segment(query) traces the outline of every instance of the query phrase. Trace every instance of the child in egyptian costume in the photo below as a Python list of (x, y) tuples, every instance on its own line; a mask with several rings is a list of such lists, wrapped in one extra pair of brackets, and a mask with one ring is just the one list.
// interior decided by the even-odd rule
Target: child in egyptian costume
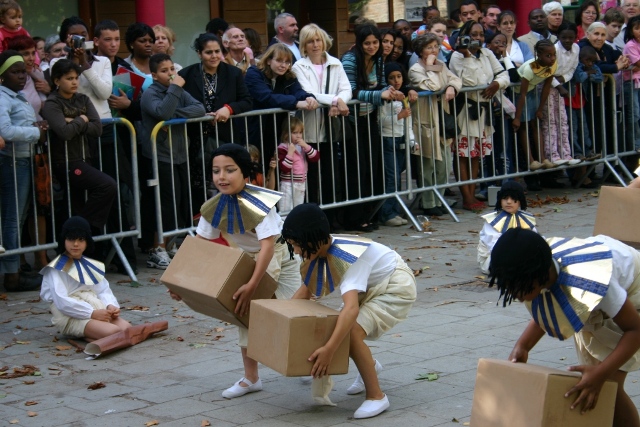
[(134, 345), (144, 340), (154, 333), (167, 329), (167, 321), (157, 322), (134, 326), (120, 317), (120, 307), (105, 277), (105, 268), (103, 263), (84, 256), (84, 252), (91, 253), (94, 246), (89, 223), (82, 217), (76, 216), (70, 218), (65, 222), (59, 235), (58, 248), (59, 255), (39, 272), (43, 275), (41, 299), (50, 303), (50, 309), (53, 316), (52, 322), (62, 334), (73, 337), (83, 338), (87, 341), (92, 341), (89, 349), (84, 351), (95, 357), (119, 349)]
[(571, 408), (579, 408), (584, 413), (595, 407), (600, 390), (606, 379), (618, 382), (613, 426), (639, 427), (640, 423), (637, 409), (624, 390), (624, 382), (628, 372), (636, 370), (640, 367), (640, 317), (638, 313), (640, 306), (640, 252), (612, 238), (601, 235), (584, 239), (572, 238), (544, 238), (530, 230), (515, 228), (504, 233), (494, 247), (491, 257), (491, 285), (497, 284), (504, 307), (514, 299), (524, 301), (532, 317), (508, 358), (514, 362), (527, 362), (529, 352), (545, 334), (563, 340), (573, 337), (580, 366), (571, 366), (569, 370), (581, 372), (583, 377), (576, 385), (565, 393), (564, 398), (576, 394)]
[(527, 203), (524, 191), (521, 185), (514, 181), (505, 181), (497, 195), (497, 200), (494, 212), (489, 213), (481, 216), (485, 221), (479, 237), (479, 242), (477, 252), (477, 261), (479, 266), (483, 273), (488, 274), (491, 257), (491, 251), (499, 238), (506, 230), (517, 227), (526, 229), (530, 229), (536, 232), (536, 221), (534, 216), (526, 211), (527, 207)]
[(293, 298), (309, 299), (313, 296), (321, 297), (339, 288), (344, 302), (335, 330), (326, 344), (311, 354), (309, 359), (313, 364), (311, 375), (316, 379), (326, 377), (326, 371), (335, 351), (346, 335), (350, 333), (350, 356), (358, 367), (359, 375), (346, 393), (356, 394), (366, 390), (366, 400), (354, 414), (354, 418), (368, 418), (378, 415), (389, 407), (389, 400), (379, 387), (377, 374), (382, 368), (381, 364), (373, 358), (370, 350), (363, 340), (376, 340), (394, 326), (405, 319), (416, 298), (416, 285), (413, 273), (396, 252), (379, 243), (355, 236), (331, 235), (326, 214), (315, 204), (303, 204), (294, 208), (285, 219), (282, 232), (291, 252), (301, 255), (304, 260), (301, 272), (304, 285), (296, 292)]
[[(222, 145), (212, 152), (212, 167), (213, 181), (219, 192), (216, 196), (204, 203), (201, 208), (201, 215), (196, 232), (198, 237), (210, 240), (222, 236), (229, 244), (240, 248), (253, 257), (256, 261), (255, 269), (248, 283), (240, 287), (233, 297), (237, 302), (235, 312), (242, 315), (248, 312), (251, 298), (258, 284), (265, 273), (270, 275), (279, 283), (275, 294), (277, 298), (289, 299), (300, 286), (301, 282), (298, 258), (291, 258), (281, 236), (282, 219), (274, 209), (282, 194), (278, 192), (255, 186), (247, 183), (254, 165), (247, 150), (241, 145), (231, 143)], [(245, 376), (223, 392), (222, 396), (226, 398), (235, 398), (248, 393), (262, 390), (262, 383), (258, 375), (258, 363), (246, 355), (248, 332), (246, 328), (239, 327), (239, 339), (245, 372)], [(172, 294), (173, 299), (180, 299), (178, 295)]]

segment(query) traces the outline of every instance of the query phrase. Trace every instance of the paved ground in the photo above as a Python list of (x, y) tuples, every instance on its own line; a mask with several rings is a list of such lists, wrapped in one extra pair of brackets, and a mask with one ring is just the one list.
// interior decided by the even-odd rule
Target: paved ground
[[(81, 353), (76, 353), (51, 325), (47, 304), (38, 301), (38, 293), (5, 294), (0, 297), (0, 366), (17, 367), (30, 363), (38, 368), (39, 375), (0, 381), (0, 424), (32, 426), (144, 426), (155, 420), (161, 426), (194, 426), (209, 425), (222, 427), (239, 425), (262, 426), (454, 426), (469, 423), (477, 362), (480, 357), (506, 358), (528, 319), (528, 313), (520, 303), (504, 308), (496, 306), (497, 290), (486, 288), (475, 262), (478, 233), (483, 221), (475, 214), (458, 209), (460, 223), (447, 218), (433, 221), (431, 234), (417, 233), (408, 227), (382, 228), (370, 236), (398, 250), (415, 270), (423, 269), (418, 278), (418, 298), (408, 320), (371, 345), (374, 355), (385, 367), (380, 376), (382, 388), (390, 398), (391, 408), (381, 416), (368, 420), (353, 420), (353, 413), (363, 400), (363, 396), (349, 396), (344, 393), (356, 374), (354, 366), (348, 375), (334, 377), (336, 384), (331, 397), (338, 407), (315, 406), (308, 388), (296, 378), (285, 378), (265, 367), (260, 368), (265, 391), (232, 400), (224, 400), (219, 393), (242, 376), (236, 329), (193, 312), (183, 304), (172, 301), (159, 281), (160, 271), (142, 268), (138, 285), (134, 286), (121, 275), (108, 275), (113, 289), (124, 308), (122, 315), (133, 323), (166, 318), (170, 325), (167, 331), (133, 348), (95, 360), (85, 360)], [(551, 203), (529, 209), (538, 217), (540, 232), (547, 236), (588, 236), (592, 234), (598, 198), (596, 191), (567, 189), (541, 192), (540, 197), (568, 197), (568, 204)], [(562, 368), (577, 362), (572, 344), (544, 338), (531, 354), (531, 363)], [(640, 405), (639, 373), (629, 375), (627, 389), (636, 404)], [(439, 373), (436, 381), (415, 380), (417, 376), (429, 372)], [(107, 387), (91, 391), (86, 387), (102, 381)], [(337, 307), (339, 300), (334, 297), (325, 302)]]

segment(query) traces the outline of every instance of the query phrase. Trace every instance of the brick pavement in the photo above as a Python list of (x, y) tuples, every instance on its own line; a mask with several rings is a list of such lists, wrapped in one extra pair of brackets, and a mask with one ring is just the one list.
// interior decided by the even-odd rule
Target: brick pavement
[[(391, 408), (385, 413), (370, 420), (353, 420), (353, 413), (363, 400), (363, 396), (348, 396), (345, 392), (356, 374), (354, 365), (348, 375), (334, 377), (335, 387), (331, 397), (338, 407), (316, 406), (311, 398), (309, 387), (296, 378), (286, 378), (265, 367), (260, 368), (265, 391), (227, 401), (220, 396), (221, 392), (243, 375), (235, 328), (193, 312), (183, 304), (170, 300), (159, 281), (159, 270), (142, 268), (138, 285), (134, 286), (122, 276), (113, 274), (108, 276), (114, 292), (124, 308), (122, 316), (133, 323), (164, 319), (169, 320), (169, 329), (136, 347), (94, 360), (85, 360), (81, 353), (76, 353), (51, 325), (47, 305), (37, 301), (37, 293), (9, 294), (0, 301), (0, 366), (15, 367), (30, 363), (38, 368), (41, 375), (0, 380), (0, 424), (31, 426), (142, 426), (156, 419), (160, 426), (201, 426), (204, 419), (214, 426), (389, 426), (393, 425), (456, 426), (469, 421), (477, 360), (481, 357), (506, 358), (528, 319), (528, 312), (520, 303), (504, 308), (496, 305), (497, 291), (490, 289), (477, 277), (481, 274), (475, 264), (477, 238), (483, 221), (475, 214), (458, 209), (460, 223), (447, 218), (432, 221), (432, 234), (418, 233), (407, 227), (382, 227), (370, 236), (398, 250), (415, 270), (423, 269), (418, 278), (418, 298), (408, 320), (371, 345), (374, 356), (385, 366), (379, 381), (391, 400)], [(570, 203), (546, 205), (529, 209), (538, 217), (540, 233), (547, 236), (588, 236), (592, 233), (597, 201), (594, 191), (565, 189), (541, 192), (540, 196), (569, 197)], [(544, 338), (530, 355), (531, 362), (562, 368), (577, 362), (572, 344)], [(626, 388), (636, 404), (640, 405), (639, 373), (631, 373)], [(417, 375), (430, 372), (439, 373), (437, 381), (416, 380)], [(333, 295), (324, 302), (336, 308), (341, 300)], [(93, 391), (86, 388), (99, 380), (107, 386)], [(146, 311), (130, 310), (135, 306), (149, 307)], [(145, 265), (142, 255), (138, 264)], [(30, 417), (29, 410), (38, 414)]]

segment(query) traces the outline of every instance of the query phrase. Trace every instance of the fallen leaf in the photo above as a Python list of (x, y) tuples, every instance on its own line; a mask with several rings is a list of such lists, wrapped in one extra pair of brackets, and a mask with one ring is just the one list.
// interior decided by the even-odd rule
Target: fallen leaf
[(560, 360), (566, 360), (566, 357), (561, 357)]
[(29, 411), (28, 410), (27, 415), (30, 417), (34, 417), (38, 415), (38, 413), (37, 412)]
[(133, 305), (135, 306), (127, 307), (122, 307), (126, 310), (133, 311), (149, 311), (149, 307), (138, 305)]
[(10, 420), (9, 423), (10, 424), (18, 424), (19, 422), (19, 420), (17, 419), (12, 419), (14, 420)]
[(60, 351), (64, 351), (69, 350), (73, 347), (66, 345), (59, 345), (55, 346), (55, 348)]
[(454, 417), (455, 418), (452, 418), (451, 422), (458, 423), (460, 422)]
[(188, 345), (195, 348), (201, 348), (206, 346), (206, 344), (202, 343), (193, 343), (191, 344)]
[(486, 279), (486, 276), (480, 275), (478, 276), (473, 276), (476, 278), (482, 280)]
[(183, 340), (185, 339), (180, 336), (179, 336), (175, 339), (178, 341), (182, 341), (180, 342), (185, 341)]
[(57, 371), (61, 370), (61, 368), (53, 367), (48, 367), (48, 370)]
[(31, 406), (36, 405), (40, 402), (34, 401), (27, 401), (26, 403), (25, 401), (25, 406)]
[(97, 382), (88, 386), (88, 389), (91, 390), (95, 390), (103, 388), (107, 387), (106, 386), (103, 382)]
[(466, 426), (470, 426), (470, 422), (465, 422), (461, 425)]
[(152, 279), (149, 279), (150, 284), (151, 283), (154, 283), (158, 280), (154, 278), (150, 278)]
[(436, 381), (439, 377), (437, 373), (435, 373), (431, 372), (433, 373), (420, 374), (414, 379), (419, 380)]
[(23, 381), (23, 384), (27, 385), (31, 385), (35, 384), (35, 381), (33, 380), (26, 380), (28, 381)]
[(35, 299), (25, 301), (28, 303), (37, 303), (41, 301), (41, 299), (39, 298)]
[(17, 340), (13, 342), (17, 343), (15, 344), (27, 345), (31, 343), (30, 341), (19, 341)]
[(58, 342), (58, 340), (57, 336), (54, 336), (53, 340), (51, 341), (54, 342)]
[(414, 270), (413, 272), (414, 276), (419, 276), (421, 274), (422, 270)]
[(0, 300), (4, 300), (3, 301), (8, 299), (7, 294), (1, 294), (0, 296)]
[(8, 379), (21, 377), (26, 376), (39, 376), (40, 373), (35, 366), (31, 365), (23, 365), (23, 367), (17, 367), (13, 368), (13, 373), (7, 373), (8, 367), (3, 367), (0, 371), (0, 378), (4, 379)]
[(221, 332), (225, 331), (225, 328), (220, 327), (216, 327), (215, 329), (214, 327), (214, 332), (220, 333)]
[(452, 263), (446, 262), (448, 263), (445, 263), (446, 266), (452, 266)]
[(148, 427), (159, 425), (159, 421), (157, 420), (153, 420), (145, 423), (145, 426)]
[(201, 423), (201, 427), (206, 427), (211, 426), (211, 423), (207, 420), (202, 420)]

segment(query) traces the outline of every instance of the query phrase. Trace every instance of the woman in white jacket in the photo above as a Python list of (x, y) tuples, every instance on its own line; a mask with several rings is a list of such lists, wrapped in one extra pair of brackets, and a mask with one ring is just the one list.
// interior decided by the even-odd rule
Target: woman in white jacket
[[(347, 116), (349, 112), (346, 103), (352, 99), (352, 92), (350, 83), (340, 60), (328, 54), (327, 50), (332, 47), (332, 39), (325, 31), (315, 24), (309, 24), (301, 29), (299, 39), (302, 58), (293, 65), (292, 69), (303, 89), (314, 95), (317, 101), (325, 108), (302, 112), (305, 127), (304, 140), (319, 151), (321, 156), (319, 164), (310, 164), (307, 177), (309, 201), (324, 204), (344, 199), (344, 178), (343, 153), (344, 145), (342, 129), (348, 120), (341, 120), (342, 125), (340, 130), (329, 126), (326, 108), (329, 116)], [(340, 141), (329, 145), (327, 141)]]

